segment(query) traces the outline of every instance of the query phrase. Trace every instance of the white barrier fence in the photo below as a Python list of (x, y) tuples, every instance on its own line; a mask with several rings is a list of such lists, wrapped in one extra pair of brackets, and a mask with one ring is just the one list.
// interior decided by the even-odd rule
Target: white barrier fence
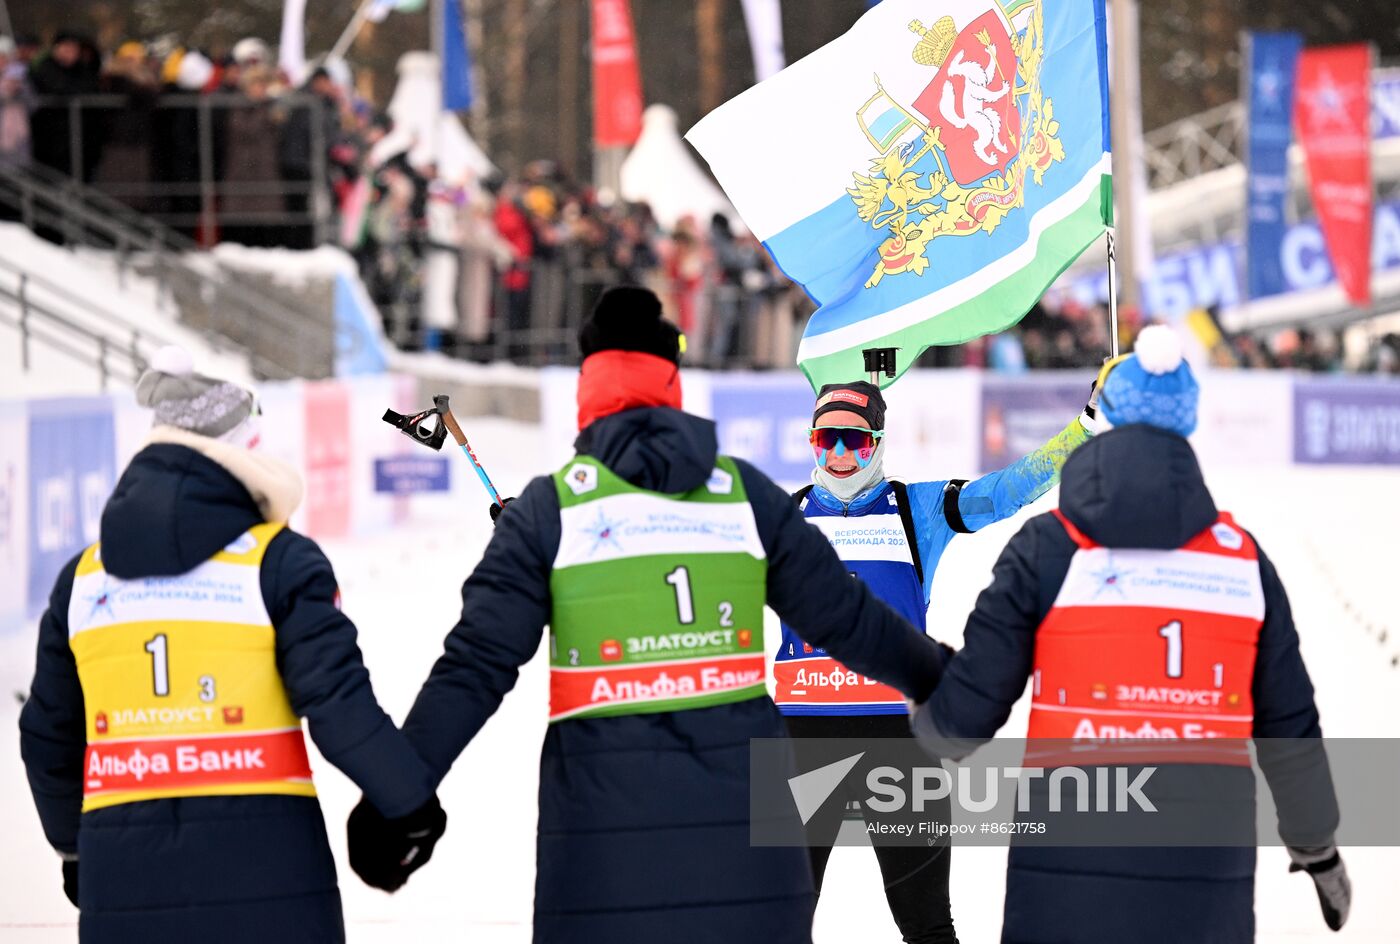
[[(415, 378), (387, 375), (334, 381), (267, 384), (260, 391), (265, 417), (262, 448), (302, 471), (308, 496), (291, 525), (319, 539), (375, 532), (409, 519), (418, 503), (469, 496), (481, 503), (475, 476), (453, 449), (434, 456), (378, 421), (386, 406), (408, 413), (429, 403)], [(98, 536), (101, 510), (122, 469), (143, 443), (151, 419), (126, 393), (95, 397), (0, 402), (0, 633), (15, 631), (42, 611), (56, 573), (68, 559)], [(1200, 426), (1192, 440), (1206, 468), (1300, 464), (1400, 464), (1400, 382), (1278, 373), (1219, 372), (1203, 375)], [(1091, 379), (1090, 371), (1011, 377), (972, 371), (913, 371), (889, 392), (888, 469), (907, 478), (965, 477), (999, 467), (1039, 445), (1070, 421), (1082, 407)], [(684, 373), (686, 409), (717, 420), (722, 451), (750, 460), (780, 482), (793, 486), (806, 482), (812, 462), (806, 438), (813, 396), (804, 378), (794, 373)], [(512, 384), (538, 387), (544, 471), (568, 461), (577, 430), (574, 369), (554, 368), (519, 375)]]

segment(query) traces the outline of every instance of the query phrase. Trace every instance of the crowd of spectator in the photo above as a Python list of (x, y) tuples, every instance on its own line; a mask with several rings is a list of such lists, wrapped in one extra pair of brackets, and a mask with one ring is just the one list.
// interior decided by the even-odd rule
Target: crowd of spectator
[(87, 183), (140, 212), (150, 214), (206, 245), (225, 239), (251, 245), (309, 247), (316, 241), (313, 195), (330, 170), (321, 163), (354, 115), (349, 98), (327, 69), (318, 69), (298, 88), (277, 68), (267, 43), (248, 37), (219, 55), (182, 47), (169, 37), (152, 42), (126, 41), (106, 55), (84, 35), (62, 32), (46, 48), (31, 39), (0, 38), (0, 164), (32, 163)]
[[(33, 39), (0, 37), (0, 167), (31, 162), (83, 180), (143, 213), (151, 214), (206, 245), (222, 240), (253, 246), (304, 248), (335, 240), (353, 255), (392, 340), (406, 349), (430, 349), (465, 358), (537, 364), (569, 361), (578, 320), (604, 288), (621, 282), (648, 285), (689, 337), (688, 363), (706, 366), (787, 367), (793, 363), (802, 326), (813, 309), (807, 295), (783, 276), (757, 241), (723, 215), (684, 218), (666, 231), (645, 204), (627, 204), (573, 180), (558, 164), (538, 160), (511, 177), (442, 174), (416, 154), (415, 139), (394, 134), (394, 119), (356, 94), (344, 62), (326, 62), (299, 84), (290, 81), (263, 40), (249, 37), (224, 50), (185, 49), (172, 38), (125, 42), (106, 55), (82, 35), (60, 32), (46, 48)], [(919, 362), (924, 365), (982, 367), (1006, 372), (1092, 367), (1109, 348), (1109, 320), (1104, 308), (1051, 295), (1014, 329), (958, 347), (930, 349)], [(1226, 335), (1213, 322), (1202, 343), (1205, 356), (1220, 366), (1400, 372), (1400, 336), (1374, 338), (1363, 356), (1346, 357), (1340, 336), (1303, 331)], [(1124, 313), (1122, 345), (1129, 346), (1138, 319)]]
[[(396, 183), (416, 173), (396, 159), (373, 174), (373, 190), (389, 193), (389, 200), (370, 198), (371, 220), (355, 250), (374, 298), (391, 320), (390, 333), (404, 346), (422, 346), (480, 360), (504, 357), (527, 364), (569, 361), (580, 317), (606, 287), (623, 283), (646, 285), (655, 291), (688, 337), (688, 364), (774, 367), (792, 364), (802, 322), (813, 308), (803, 292), (781, 275), (752, 235), (737, 232), (721, 214), (703, 222), (683, 217), (670, 232), (662, 231), (646, 204), (602, 199), (594, 188), (573, 183), (553, 162), (535, 161), (517, 176), (463, 188), (424, 176), (413, 182), (422, 198), (394, 194)], [(420, 206), (425, 223), (415, 227), (407, 208)], [(421, 291), (421, 305), (402, 306)], [(405, 216), (410, 250), (403, 252)]]

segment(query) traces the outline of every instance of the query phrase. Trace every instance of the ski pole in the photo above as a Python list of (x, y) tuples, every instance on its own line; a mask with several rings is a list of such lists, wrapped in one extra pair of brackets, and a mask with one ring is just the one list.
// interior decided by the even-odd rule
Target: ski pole
[(443, 423), (470, 461), (479, 479), (496, 505), (503, 507), (504, 503), (488, 475), (474, 453), (461, 428), (449, 408), (447, 395), (439, 395), (434, 397), (435, 408), (440, 415)]
[[(386, 410), (383, 419), (417, 442), (439, 452), (449, 431), (469, 459), (479, 479), (495, 504), (504, 508), (504, 502), (471, 448), (460, 426), (451, 412), (448, 395), (436, 395), (434, 399), (434, 407), (411, 416), (399, 414), (391, 409)], [(441, 419), (436, 429), (422, 425), (428, 418), (435, 415)]]

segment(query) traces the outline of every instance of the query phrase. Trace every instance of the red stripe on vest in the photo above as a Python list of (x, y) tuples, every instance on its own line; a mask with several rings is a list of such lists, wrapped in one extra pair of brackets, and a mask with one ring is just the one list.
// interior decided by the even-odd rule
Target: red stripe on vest
[(127, 791), (182, 790), (290, 780), (310, 780), (312, 775), (301, 730), (297, 729), (278, 732), (228, 736), (198, 736), (138, 739), (88, 744), (84, 764), (84, 796), (101, 796)]
[(621, 666), (580, 668), (552, 667), (550, 679), (550, 721), (581, 713), (586, 710), (618, 706), (669, 702), (682, 698), (693, 698), (733, 691), (763, 683), (765, 679), (765, 661), (762, 655), (680, 660)]
[(1081, 548), (1087, 549), (1100, 546), (1078, 529), (1058, 507), (1051, 512), (1059, 521), (1075, 544)]
[(796, 660), (774, 661), (773, 668), (777, 690), (780, 694), (778, 703), (784, 705), (906, 705), (905, 696), (893, 687), (862, 675), (846, 667), (832, 657), (814, 657)]
[[(1130, 568), (1106, 567), (1104, 579), (1123, 600), (1052, 606), (1037, 631), (1033, 673), (1033, 697), (1027, 737), (1054, 740), (1027, 752), (1028, 764), (1050, 766), (1061, 763), (1085, 763), (1083, 747), (1096, 742), (1133, 741), (1132, 762), (1248, 764), (1248, 754), (1240, 745), (1253, 734), (1252, 682), (1261, 620), (1227, 611), (1217, 612), (1198, 598), (1191, 607), (1171, 608), (1134, 601)], [(1129, 552), (1139, 570), (1146, 566), (1155, 584), (1160, 580), (1150, 569), (1159, 556), (1170, 574), (1172, 556), (1184, 552), (1227, 559), (1258, 561), (1255, 545), (1227, 513), (1176, 551), (1129, 551), (1104, 549), (1081, 532), (1057, 509), (1054, 513), (1078, 548), (1075, 557), (1095, 555), (1078, 566), (1094, 566), (1099, 556)], [(1138, 589), (1139, 601), (1154, 591)]]

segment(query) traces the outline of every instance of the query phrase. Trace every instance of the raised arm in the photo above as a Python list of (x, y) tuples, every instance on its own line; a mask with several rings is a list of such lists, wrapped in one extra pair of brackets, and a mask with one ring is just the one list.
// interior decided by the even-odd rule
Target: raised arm
[(948, 483), (949, 493), (945, 493), (942, 483), (924, 483), (909, 486), (916, 516), (920, 519), (942, 516), (953, 532), (972, 532), (1013, 515), (1048, 491), (1058, 480), (1062, 468), (1069, 455), (1092, 436), (1081, 414), (1043, 445), (1007, 466), (964, 484)]

